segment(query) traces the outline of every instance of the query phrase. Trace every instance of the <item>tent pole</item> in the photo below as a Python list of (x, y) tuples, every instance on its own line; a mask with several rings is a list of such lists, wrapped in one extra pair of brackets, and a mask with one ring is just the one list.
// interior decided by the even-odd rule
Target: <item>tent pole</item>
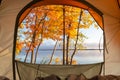
[(16, 76), (15, 63), (15, 55), (16, 43), (16, 33), (17, 35), (16, 31), (16, 27), (15, 28), (15, 29), (14, 33), (15, 31), (14, 36), (13, 49), (13, 54), (12, 59), (13, 71), (13, 80), (16, 80)]
[(106, 64), (105, 56), (106, 44), (105, 32), (104, 21), (104, 20), (102, 15), (103, 27), (103, 38), (104, 36), (103, 47), (104, 51), (103, 52), (103, 58), (104, 62), (103, 67), (103, 75), (105, 75), (105, 69), (106, 65), (105, 62)]
[(16, 65), (17, 67), (15, 60), (15, 58), (16, 54), (15, 56), (16, 52), (15, 54), (16, 50), (16, 47), (17, 35), (18, 26), (19, 24), (18, 25), (19, 21), (20, 14), (18, 14), (16, 18), (15, 26), (14, 33), (13, 48), (12, 60), (12, 64), (13, 74), (13, 80), (16, 80)]

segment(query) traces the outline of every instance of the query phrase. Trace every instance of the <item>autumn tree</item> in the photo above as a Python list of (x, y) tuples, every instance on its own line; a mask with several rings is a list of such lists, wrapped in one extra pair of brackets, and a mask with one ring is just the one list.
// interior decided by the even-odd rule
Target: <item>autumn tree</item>
[[(16, 53), (18, 54), (24, 47), (26, 50), (26, 54), (25, 59), (24, 61), (26, 62), (28, 55), (29, 54), (31, 54), (31, 63), (36, 63), (37, 56), (39, 52), (39, 48), (44, 41), (46, 39), (50, 39), (55, 41), (56, 43), (52, 52), (49, 63), (50, 64), (53, 58), (58, 42), (59, 42), (63, 45), (61, 47), (63, 51), (63, 64), (71, 64), (74, 62), (75, 64), (75, 60), (73, 60), (73, 58), (76, 53), (77, 49), (79, 49), (84, 48), (83, 44), (82, 44), (86, 38), (86, 36), (79, 30), (83, 28), (86, 29), (88, 28), (96, 22), (94, 20), (87, 10), (75, 7), (63, 5), (45, 5), (47, 6), (42, 6), (33, 8), (29, 14), (26, 17), (21, 24), (18, 29), (17, 39), (16, 46)], [(74, 49), (72, 54), (70, 54), (69, 50), (72, 49), (70, 48)]]

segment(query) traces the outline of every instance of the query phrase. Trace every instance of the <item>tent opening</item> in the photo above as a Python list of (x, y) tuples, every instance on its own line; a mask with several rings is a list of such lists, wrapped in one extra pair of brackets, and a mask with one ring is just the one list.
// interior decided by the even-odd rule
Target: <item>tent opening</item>
[[(56, 74), (62, 78), (63, 79), (69, 74), (73, 73), (78, 74), (82, 73), (89, 77), (93, 76), (97, 74), (100, 74), (101, 70), (102, 62), (104, 62), (104, 58), (103, 32), (103, 28), (102, 13), (98, 10), (86, 2), (74, 1), (73, 0), (67, 1), (63, 0), (61, 1), (57, 0), (56, 2), (47, 0), (43, 0), (45, 1), (33, 1), (26, 6), (26, 7), (22, 9), (20, 13), (18, 14), (16, 22), (15, 37), (14, 52), (13, 67), (15, 67), (15, 63), (17, 64), (16, 65), (19, 77), (22, 80), (32, 80), (36, 78), (34, 77), (41, 76), (46, 76), (52, 74)], [(31, 77), (27, 78), (27, 74), (31, 75)], [(14, 79), (16, 75), (15, 71), (14, 70)], [(58, 70), (61, 69), (61, 71)]]

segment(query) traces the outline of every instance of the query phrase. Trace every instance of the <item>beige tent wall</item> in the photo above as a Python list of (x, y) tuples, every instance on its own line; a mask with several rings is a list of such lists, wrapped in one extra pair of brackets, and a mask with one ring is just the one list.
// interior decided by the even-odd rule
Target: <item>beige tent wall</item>
[(118, 6), (117, 0), (93, 0), (95, 1), (91, 0), (86, 0), (95, 6), (96, 7), (103, 12), (104, 16), (103, 15), (104, 19), (105, 35), (106, 39), (106, 43), (108, 51), (108, 55), (107, 53), (106, 51), (105, 58), (105, 74), (113, 74), (120, 75), (120, 67), (119, 69), (120, 65), (120, 8)]
[[(120, 20), (114, 17), (111, 17), (106, 15), (105, 18), (106, 21), (109, 21), (109, 23), (105, 22), (107, 23), (105, 25), (109, 26), (105, 28), (106, 33), (106, 37), (107, 45), (109, 53), (107, 54), (106, 55), (106, 59), (105, 57), (106, 61), (106, 74), (114, 74), (118, 75), (119, 74), (120, 76)], [(120, 16), (119, 17), (120, 19)]]
[[(106, 74), (115, 74), (120, 75), (120, 67), (119, 69), (120, 63), (120, 10), (117, 5), (117, 0), (86, 0), (95, 6), (96, 7), (103, 12), (104, 16), (105, 30), (107, 46), (109, 53), (110, 54), (106, 54), (105, 60), (106, 58), (106, 64), (105, 68)], [(0, 6), (0, 75), (8, 76), (12, 80), (12, 54), (13, 40), (14, 32), (15, 22), (16, 16), (21, 9), (28, 3), (31, 1), (29, 0), (3, 0)]]
[(2, 0), (2, 2), (0, 6), (0, 75), (9, 77), (11, 80), (12, 80), (12, 75), (13, 77), (12, 72), (12, 52), (13, 44), (14, 30), (16, 17), (19, 11), (29, 2), (31, 1), (29, 0)]

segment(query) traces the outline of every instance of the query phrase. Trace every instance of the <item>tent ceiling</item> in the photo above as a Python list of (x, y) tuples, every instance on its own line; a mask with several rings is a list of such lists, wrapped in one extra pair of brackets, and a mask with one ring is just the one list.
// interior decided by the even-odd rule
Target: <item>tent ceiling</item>
[(38, 0), (37, 2), (33, 2), (27, 5), (28, 6), (24, 8), (21, 12), (23, 12), (22, 15), (20, 14), (19, 13), (20, 17), (19, 23), (21, 23), (26, 16), (31, 10), (32, 8), (43, 5), (48, 5), (55, 4), (53, 5), (57, 4), (58, 6), (58, 4), (63, 5), (69, 5), (78, 7), (88, 10), (90, 13), (94, 18), (97, 22), (100, 27), (103, 28), (103, 21), (101, 20), (103, 20), (101, 16), (102, 16), (102, 12), (99, 11), (99, 10), (88, 3), (87, 2), (78, 0), (79, 1), (69, 0), (70, 1), (63, 0), (59, 1), (61, 0), (55, 0), (57, 1), (51, 0), (46, 0), (40, 1)]
[[(104, 13), (102, 14), (113, 17), (117, 19), (120, 19), (120, 9), (118, 5), (118, 1), (120, 2), (120, 0), (95, 0), (96, 1), (90, 0), (85, 0), (87, 1), (96, 7), (102, 12)], [(109, 3), (109, 4), (108, 5), (108, 3)], [(101, 5), (102, 5), (102, 6), (101, 7)]]
[(118, 4), (119, 9), (120, 7), (120, 0), (117, 0)]

